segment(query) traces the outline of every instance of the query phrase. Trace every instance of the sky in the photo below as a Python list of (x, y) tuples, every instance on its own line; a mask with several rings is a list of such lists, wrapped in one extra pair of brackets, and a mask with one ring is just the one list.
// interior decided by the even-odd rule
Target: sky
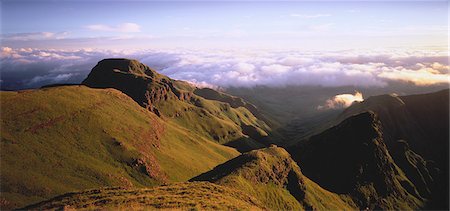
[(448, 7), (448, 1), (238, 1), (103, 1), (80, 1), (1, 0), (0, 5), (1, 9), (1, 27), (0, 82), (2, 90), (34, 88), (50, 83), (80, 83), (99, 60), (111, 57), (123, 57), (137, 59), (164, 74), (176, 79), (186, 80), (198, 85), (214, 87), (267, 85), (272, 86), (300, 85), (341, 86), (347, 85), (380, 87), (388, 86), (394, 82), (424, 87), (439, 84), (448, 84), (450, 71), (448, 60)]
[(294, 1), (284, 2), (239, 2), (233, 1), (223, 2), (201, 1), (193, 2), (179, 1), (44, 1), (2, 0), (2, 41), (9, 47), (28, 47), (68, 49), (87, 47), (115, 49), (146, 48), (263, 48), (298, 48), (303, 50), (344, 49), (383, 47), (409, 47), (446, 46), (448, 30), (448, 1), (424, 2), (413, 1), (381, 2), (374, 1), (326, 2)]

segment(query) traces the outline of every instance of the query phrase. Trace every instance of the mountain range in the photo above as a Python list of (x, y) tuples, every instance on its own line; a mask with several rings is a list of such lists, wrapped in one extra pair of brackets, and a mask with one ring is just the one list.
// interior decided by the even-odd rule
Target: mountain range
[(33, 90), (1, 91), (1, 163), (0, 180), (1, 184), (0, 207), (4, 209), (151, 209), (155, 208), (174, 209), (316, 210), (397, 209), (448, 209), (448, 189), (449, 89), (432, 93), (400, 96), (390, 94), (373, 96), (361, 102), (355, 102), (347, 109), (304, 115), (305, 120), (299, 126), (280, 105), (273, 106), (276, 98), (257, 99), (241, 90), (222, 91), (194, 86), (188, 82), (172, 79), (135, 60), (116, 58), (101, 60), (80, 85), (53, 85)]

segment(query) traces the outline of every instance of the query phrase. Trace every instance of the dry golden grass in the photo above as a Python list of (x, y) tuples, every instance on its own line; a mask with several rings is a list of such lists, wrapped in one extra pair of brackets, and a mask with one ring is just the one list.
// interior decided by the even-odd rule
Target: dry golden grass
[(187, 182), (185, 183), (176, 183), (153, 188), (133, 189), (114, 188), (94, 189), (78, 192), (68, 193), (40, 203), (26, 207), (23, 209), (40, 210), (58, 210), (62, 209), (87, 210), (96, 210), (101, 209), (112, 210), (148, 210), (156, 209), (185, 210), (261, 210), (266, 209), (256, 199), (238, 190), (222, 186), (207, 182)]

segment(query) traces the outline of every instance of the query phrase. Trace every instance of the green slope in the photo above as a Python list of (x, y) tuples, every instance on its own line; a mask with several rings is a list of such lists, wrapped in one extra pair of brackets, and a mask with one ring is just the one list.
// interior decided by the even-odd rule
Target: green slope
[(127, 96), (119, 91), (111, 89), (94, 89), (82, 86), (72, 86), (13, 92), (1, 92), (1, 143), (0, 151), (2, 172), (0, 171), (2, 208), (16, 207), (35, 202), (66, 192), (105, 186), (151, 186), (171, 181), (184, 181), (219, 164), (238, 155), (236, 150), (216, 143), (170, 121), (164, 120), (140, 106)]
[(236, 148), (249, 150), (262, 147), (263, 145), (254, 140), (267, 136), (270, 129), (263, 121), (256, 118), (253, 113), (246, 108), (245, 105), (236, 106), (231, 102), (222, 102), (218, 100), (206, 99), (195, 94), (196, 87), (182, 81), (174, 80), (158, 73), (154, 70), (136, 60), (122, 59), (104, 59), (96, 65), (88, 76), (82, 83), (90, 87), (97, 88), (114, 88), (123, 92), (129, 96), (143, 107), (153, 112), (162, 118), (195, 132), (199, 135), (212, 139), (222, 144), (233, 142)]
[(266, 208), (256, 199), (238, 190), (206, 182), (190, 182), (188, 183), (177, 183), (153, 188), (135, 189), (110, 188), (86, 190), (86, 191), (70, 193), (59, 196), (47, 201), (25, 207), (24, 209), (41, 210), (58, 210), (65, 209), (88, 210), (119, 210), (141, 210), (145, 209), (154, 210), (156, 209), (183, 210), (266, 210)]
[(242, 190), (250, 195), (254, 196), (261, 201), (264, 205), (273, 210), (303, 210), (307, 209), (336, 210), (352, 210), (357, 209), (350, 198), (346, 196), (340, 196), (330, 192), (322, 188), (307, 178), (303, 176), (298, 166), (291, 158), (288, 152), (282, 148), (274, 146), (245, 153), (225, 163), (218, 166), (212, 170), (195, 177), (190, 181), (208, 181)]

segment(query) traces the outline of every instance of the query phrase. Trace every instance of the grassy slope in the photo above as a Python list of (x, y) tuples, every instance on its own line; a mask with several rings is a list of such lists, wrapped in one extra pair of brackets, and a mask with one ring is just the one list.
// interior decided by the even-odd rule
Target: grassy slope
[(215, 140), (219, 143), (224, 144), (231, 141), (236, 140), (246, 135), (243, 134), (241, 125), (251, 125), (259, 132), (261, 136), (267, 136), (267, 133), (263, 129), (259, 129), (265, 127), (264, 123), (259, 121), (246, 109), (242, 107), (236, 108), (231, 108), (228, 104), (211, 100), (206, 100), (200, 97), (195, 96), (196, 100), (195, 105), (186, 102), (175, 100), (170, 100), (159, 102), (157, 107), (160, 108), (161, 113), (169, 117), (169, 119), (177, 124), (196, 132), (200, 135), (208, 137)]
[(252, 197), (238, 190), (205, 182), (191, 182), (189, 183), (179, 183), (152, 188), (138, 189), (127, 189), (113, 188), (97, 189), (65, 194), (50, 200), (27, 207), (24, 209), (49, 210), (58, 210), (66, 208), (94, 210), (99, 209), (123, 209), (127, 210), (158, 209), (174, 209), (191, 210), (195, 209), (210, 210), (265, 210), (265, 207), (258, 201)]
[[(193, 92), (189, 101), (184, 101), (176, 99), (171, 99), (160, 101), (154, 105), (161, 113), (171, 121), (179, 125), (197, 133), (202, 136), (212, 139), (222, 144), (238, 141), (239, 143), (236, 148), (249, 148), (254, 149), (263, 147), (260, 138), (269, 136), (266, 131), (271, 131), (265, 122), (260, 120), (251, 113), (248, 109), (243, 106), (232, 106), (228, 103), (215, 100), (206, 99)], [(190, 92), (195, 88), (184, 82), (172, 80), (174, 86), (183, 91)], [(251, 131), (244, 130), (245, 127), (251, 128)]]
[(263, 121), (259, 120), (248, 110), (244, 106), (238, 107), (233, 107), (226, 103), (213, 100), (208, 100), (192, 92), (197, 88), (185, 82), (171, 79), (168, 77), (158, 73), (154, 70), (136, 60), (122, 59), (106, 59), (101, 61), (94, 67), (89, 75), (82, 83), (90, 87), (103, 88), (114, 88), (121, 91), (129, 96), (133, 99), (140, 105), (156, 113), (157, 115), (208, 138), (215, 140), (219, 143), (224, 144), (230, 142), (241, 142), (236, 148), (247, 148), (250, 146), (258, 146), (253, 148), (259, 148), (264, 145), (258, 144), (255, 140), (261, 137), (267, 136), (267, 132), (268, 128)]
[(1, 183), (2, 207), (18, 207), (70, 191), (103, 186), (151, 186), (167, 181), (182, 181), (207, 170), (239, 154), (236, 150), (217, 144), (172, 123), (163, 121), (150, 112), (140, 106), (127, 96), (116, 90), (110, 89), (93, 89), (82, 86), (71, 86), (16, 92), (1, 92), (1, 164), (2, 170), (0, 175)]
[(264, 205), (273, 210), (285, 210), (323, 209), (351, 210), (356, 208), (350, 197), (337, 195), (322, 188), (307, 178), (303, 176), (298, 166), (291, 158), (287, 151), (278, 147), (271, 147), (263, 149), (251, 151), (218, 166), (212, 170), (192, 179), (192, 181), (209, 181), (239, 189), (259, 199)]

